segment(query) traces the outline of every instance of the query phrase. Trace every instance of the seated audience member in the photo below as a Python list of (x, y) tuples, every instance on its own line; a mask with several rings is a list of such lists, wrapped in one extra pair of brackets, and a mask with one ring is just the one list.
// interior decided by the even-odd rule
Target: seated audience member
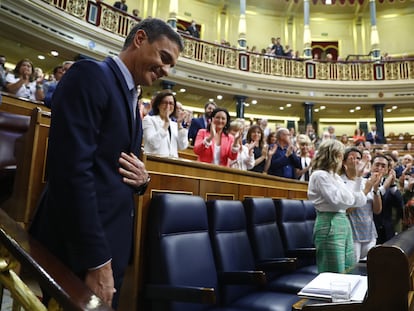
[(403, 216), (404, 202), (403, 197), (396, 184), (396, 174), (394, 169), (396, 160), (389, 152), (385, 156), (388, 160), (388, 169), (386, 174), (383, 179), (381, 186), (379, 187), (382, 199), (382, 210), (380, 214), (374, 216), (374, 220), (377, 232), (378, 233), (377, 244), (382, 244), (390, 239), (402, 230), (401, 223)]
[(188, 138), (190, 142), (191, 145), (194, 145), (197, 134), (200, 128), (201, 129), (206, 129), (209, 124), (211, 120), (211, 117), (213, 110), (217, 107), (215, 102), (207, 102), (204, 107), (205, 112), (203, 116), (198, 118), (194, 118), (192, 119), (188, 134)]
[(268, 125), (268, 120), (266, 119), (260, 119), (259, 122), (259, 124), (263, 132), (265, 139), (266, 139), (268, 135), (269, 135), (271, 131)]
[(346, 210), (351, 207), (364, 205), (367, 199), (366, 195), (371, 191), (374, 181), (368, 179), (362, 192), (361, 189), (361, 177), (357, 176), (355, 184), (355, 188), (351, 190), (345, 185), (338, 172), (341, 167), (344, 153), (344, 148), (343, 144), (336, 140), (328, 140), (321, 143), (318, 151), (313, 159), (312, 168), (312, 174), (310, 177), (308, 189), (308, 199), (313, 202), (317, 211), (314, 229), (314, 242), (316, 249), (316, 260), (319, 273), (324, 272), (333, 272), (342, 273), (355, 264), (355, 260), (351, 225), (346, 215)]
[(355, 146), (360, 142), (365, 142), (366, 140), (365, 134), (360, 128), (356, 128), (354, 132), (353, 141)]
[(135, 18), (140, 19), (141, 19), (139, 16), (140, 11), (137, 9), (133, 9), (132, 14)]
[(28, 59), (23, 59), (18, 62), (13, 72), (6, 75), (6, 88), (8, 92), (14, 94), (19, 97), (21, 97), (35, 101), (36, 100), (43, 100), (44, 96), (42, 81), (43, 83), (43, 77), (39, 77), (39, 81), (35, 80), (34, 75), (34, 68), (32, 62)]
[(235, 119), (230, 124), (230, 134), (238, 138), (238, 142), (235, 143), (240, 146), (236, 160), (230, 160), (229, 167), (237, 169), (246, 170), (253, 169), (255, 161), (253, 150), (255, 142), (248, 143), (244, 145), (242, 143), (242, 137), (244, 126), (244, 119)]
[(269, 149), (264, 171), (271, 175), (282, 177), (296, 179), (295, 172), (295, 168), (301, 168), (300, 159), (296, 153), (296, 147), (291, 143), (289, 130), (285, 128), (280, 128), (276, 133), (277, 143)]
[(311, 141), (311, 143), (315, 145), (315, 144), (318, 139), (318, 137), (315, 130), (314, 129), (312, 124), (310, 123), (306, 125), (306, 130), (305, 134), (308, 135)]
[(403, 149), (403, 150), (410, 151), (411, 151), (412, 147), (412, 143), (411, 142), (407, 142), (409, 143), (406, 143)]
[(116, 8), (117, 8), (123, 11), (127, 12), (128, 8), (126, 4), (125, 5), (126, 1), (127, 0), (123, 0), (119, 1), (116, 1), (113, 6)]
[(292, 144), (297, 145), (297, 136), (296, 131), (294, 127), (290, 127), (292, 128), (289, 128), (289, 131), (291, 136), (291, 140)]
[[(367, 199), (364, 205), (356, 205), (351, 208), (347, 209), (347, 215), (350, 221), (353, 235), (354, 247), (354, 253), (356, 262), (365, 259), (370, 249), (376, 245), (377, 237), (377, 233), (374, 221), (374, 214), (379, 214), (382, 209), (381, 193), (379, 191), (379, 185), (383, 175), (388, 168), (388, 161), (384, 156), (374, 158), (374, 163), (370, 178), (374, 177), (376, 181), (373, 186), (372, 191), (366, 193)], [(341, 176), (347, 188), (351, 191), (357, 187), (356, 184), (359, 183), (362, 192), (368, 179), (362, 178), (361, 182), (357, 181), (358, 176), (362, 177), (366, 163), (361, 162), (362, 154), (357, 148), (353, 147), (345, 150)]]
[(377, 127), (376, 125), (372, 125), (371, 127), (371, 131), (369, 132), (368, 133), (366, 137), (366, 141), (368, 141), (372, 144), (379, 144), (384, 143), (384, 138), (382, 134), (377, 131)]
[(175, 113), (177, 106), (176, 100), (173, 94), (170, 90), (165, 90), (157, 94), (154, 99), (152, 105), (153, 115), (146, 115), (143, 120), (143, 129), (144, 151), (149, 154), (154, 154), (162, 156), (174, 157), (178, 157), (178, 150), (186, 149), (188, 145), (188, 131), (182, 125), (184, 114), (182, 111), (177, 117), (177, 121), (170, 120), (170, 117)]
[(328, 129), (327, 129), (330, 135), (331, 140), (332, 139), (336, 139), (335, 130), (336, 129), (332, 126), (329, 126)]
[(359, 141), (355, 143), (354, 147), (357, 147), (361, 152), (366, 149), (365, 146), (365, 142), (363, 141)]
[(266, 141), (267, 144), (270, 149), (272, 147), (277, 143), (276, 132), (269, 132), (271, 133), (267, 136)]
[(311, 162), (310, 153), (309, 151), (311, 143), (310, 139), (307, 135), (303, 134), (299, 134), (297, 138), (297, 143), (299, 150), (299, 155), (301, 164), (301, 168), (296, 168), (296, 174), (297, 178), (301, 181), (309, 181), (309, 179), (311, 171)]
[(54, 92), (55, 92), (57, 85), (63, 76), (66, 72), (71, 67), (74, 62), (72, 61), (65, 61), (62, 66), (58, 66), (54, 68), (53, 74), (55, 79), (53, 82), (48, 83), (48, 87), (44, 87), (45, 91), (45, 94), (44, 103), (47, 107), (52, 108), (52, 97)]
[(353, 145), (350, 142), (347, 134), (342, 134), (340, 141), (340, 142), (344, 144), (345, 147), (350, 147)]
[(268, 151), (268, 145), (265, 143), (263, 131), (259, 125), (255, 124), (250, 127), (247, 133), (246, 142), (248, 144), (254, 143), (253, 152), (255, 161), (254, 166), (250, 171), (258, 172), (263, 173)]
[(200, 35), (196, 25), (196, 23), (193, 19), (191, 23), (187, 28), (186, 30), (192, 37), (199, 38), (200, 38)]
[(404, 171), (404, 175), (402, 180), (401, 181), (400, 185), (401, 187), (399, 188), (402, 188), (403, 184), (403, 179), (407, 178), (407, 175), (409, 175), (411, 171), (411, 169), (413, 162), (413, 158), (410, 154), (406, 154), (402, 157), (401, 162), (402, 163), (397, 163), (395, 167), (396, 175), (397, 179), (400, 179)]
[(371, 165), (372, 159), (372, 158), (371, 154), (369, 150), (363, 150), (362, 153), (362, 157), (360, 162), (364, 165), (364, 170), (362, 176), (363, 177), (364, 177), (368, 176), (371, 171), (372, 163)]
[(1, 92), (4, 88), (5, 89), (6, 82), (5, 77), (6, 79), (7, 71), (5, 65), (6, 61), (6, 57), (2, 55), (0, 55), (0, 90)]
[(224, 166), (228, 166), (229, 160), (236, 160), (240, 146), (236, 144), (240, 141), (238, 136), (234, 137), (229, 134), (230, 124), (230, 116), (227, 110), (224, 108), (217, 107), (212, 113), (212, 117), (211, 122), (206, 129), (201, 129), (198, 131), (194, 146), (194, 153), (198, 155), (198, 161)]

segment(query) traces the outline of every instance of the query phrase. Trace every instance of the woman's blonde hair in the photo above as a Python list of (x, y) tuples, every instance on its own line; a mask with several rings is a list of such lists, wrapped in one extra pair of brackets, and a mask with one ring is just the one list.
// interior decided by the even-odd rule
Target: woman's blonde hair
[(307, 144), (305, 145), (311, 146), (312, 143), (308, 135), (304, 134), (299, 134), (297, 137), (296, 141), (297, 141), (298, 146), (302, 144)]
[(342, 161), (345, 148), (343, 144), (336, 140), (331, 139), (322, 142), (319, 147), (315, 156), (312, 161), (312, 166), (313, 170), (322, 170), (330, 172), (338, 172), (342, 165)]

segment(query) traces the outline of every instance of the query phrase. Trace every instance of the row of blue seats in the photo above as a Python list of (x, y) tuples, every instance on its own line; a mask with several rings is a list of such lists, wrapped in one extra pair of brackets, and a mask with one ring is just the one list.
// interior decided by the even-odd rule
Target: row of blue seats
[(170, 194), (163, 194), (152, 197), (148, 215), (146, 242), (147, 255), (145, 256), (146, 264), (145, 289), (146, 303), (145, 310), (156, 311), (224, 311), (259, 310), (290, 311), (299, 299), (296, 293), (316, 276), (315, 255), (312, 240), (312, 235), (315, 213), (313, 205), (308, 201), (283, 199), (275, 200), (268, 198), (251, 198), (240, 201), (215, 200), (206, 202), (198, 196)]

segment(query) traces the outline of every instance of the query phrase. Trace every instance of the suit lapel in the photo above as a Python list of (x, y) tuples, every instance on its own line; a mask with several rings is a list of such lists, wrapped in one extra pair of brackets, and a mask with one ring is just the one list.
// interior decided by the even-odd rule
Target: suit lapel
[(140, 115), (137, 111), (138, 109), (138, 104), (136, 109), (133, 108), (133, 102), (134, 100), (132, 92), (130, 91), (123, 75), (118, 66), (115, 62), (111, 57), (107, 57), (104, 61), (113, 72), (121, 87), (122, 96), (123, 98), (121, 99), (127, 112), (129, 129), (131, 139), (130, 150), (139, 155), (142, 138), (140, 134), (142, 131), (142, 127)]

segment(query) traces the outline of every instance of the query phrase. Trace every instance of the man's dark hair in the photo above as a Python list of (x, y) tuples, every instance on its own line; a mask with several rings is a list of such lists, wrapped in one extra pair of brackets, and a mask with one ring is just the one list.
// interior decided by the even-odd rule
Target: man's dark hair
[(377, 154), (374, 156), (373, 157), (371, 161), (372, 165), (374, 163), (375, 159), (380, 158), (382, 158), (386, 160), (388, 164), (389, 167), (390, 163), (390, 162), (386, 155), (382, 154)]
[(217, 104), (214, 102), (212, 102), (208, 101), (204, 106), (204, 110), (206, 110), (209, 105), (213, 105), (213, 106), (217, 107)]
[(355, 152), (360, 154), (361, 158), (362, 157), (362, 153), (358, 148), (354, 147), (348, 147), (350, 148), (346, 148), (344, 154), (343, 159), (344, 161), (347, 160), (348, 157), (351, 152)]
[(53, 75), (57, 75), (55, 74), (57, 73), (59, 69), (63, 69), (63, 66), (61, 65), (57, 66), (53, 69)]
[(164, 36), (171, 40), (175, 42), (179, 48), (180, 51), (182, 51), (184, 47), (182, 39), (180, 35), (168, 24), (160, 19), (152, 18), (148, 18), (143, 20), (134, 26), (131, 30), (126, 39), (122, 50), (124, 50), (130, 46), (138, 30), (144, 30), (148, 38), (149, 43), (152, 43), (157, 40)]

